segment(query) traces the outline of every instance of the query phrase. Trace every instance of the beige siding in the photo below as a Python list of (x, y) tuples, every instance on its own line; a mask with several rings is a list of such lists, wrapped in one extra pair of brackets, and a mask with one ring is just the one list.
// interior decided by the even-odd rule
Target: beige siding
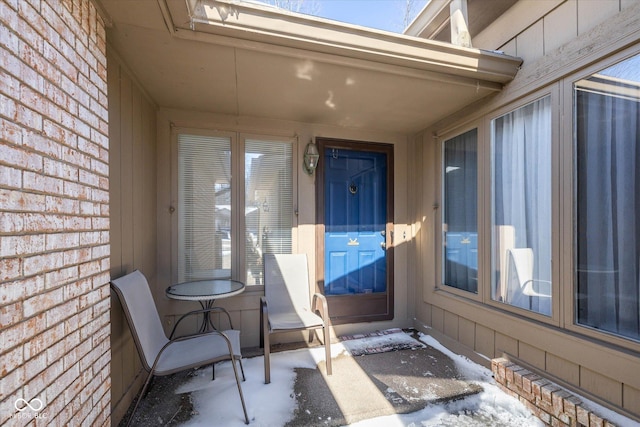
[(468, 320), (464, 318), (460, 318), (458, 323), (459, 327), (459, 339), (460, 343), (469, 348), (474, 348), (475, 338), (475, 323)]
[(624, 384), (623, 387), (623, 408), (640, 408), (640, 389), (634, 388)]
[[(156, 202), (156, 171), (155, 167), (156, 149), (155, 107), (146, 97), (115, 55), (108, 55), (108, 76), (110, 132), (110, 175), (111, 263), (111, 277), (116, 278), (137, 269), (143, 272), (153, 287), (156, 275), (156, 228), (155, 224)], [(114, 423), (120, 420), (137, 392), (142, 378), (140, 374), (142, 367), (128, 325), (117, 297), (111, 292), (111, 307), (112, 385), (111, 392)]]
[(459, 330), (459, 321), (458, 323), (459, 318), (456, 314), (449, 312), (444, 312), (444, 325), (443, 332), (449, 337), (455, 340), (459, 340), (458, 328)]
[(551, 353), (546, 353), (546, 368), (547, 372), (564, 381), (574, 384), (579, 384), (580, 378), (580, 368), (577, 364), (562, 358), (556, 356)]
[(540, 20), (532, 25), (520, 34), (518, 36), (516, 40), (516, 55), (522, 58), (525, 63), (533, 61), (543, 56), (544, 54), (544, 33), (543, 28), (544, 28), (542, 20)]
[(546, 367), (546, 363), (545, 359), (546, 355), (545, 351), (541, 350), (541, 349), (528, 344), (524, 341), (520, 341), (519, 343), (517, 356), (522, 360), (538, 369), (544, 370)]
[(613, 380), (602, 374), (583, 366), (580, 369), (580, 387), (616, 405), (622, 406), (622, 393), (623, 385), (618, 381)]
[(495, 333), (495, 355), (500, 356), (503, 354), (518, 354), (518, 341), (515, 339), (505, 334), (499, 333)]
[(551, 52), (568, 42), (577, 36), (577, 0), (569, 0), (561, 5), (551, 13), (544, 17), (544, 48), (546, 52)]
[(525, 64), (532, 62), (552, 52), (576, 37), (590, 31), (595, 27), (615, 15), (622, 10), (633, 6), (633, 1), (615, 0), (550, 0), (532, 1), (522, 0), (517, 3), (492, 25), (479, 34), (474, 36), (472, 40), (474, 47), (486, 49), (498, 49), (508, 54), (521, 57)]
[(584, 34), (592, 29), (598, 24), (617, 14), (620, 10), (620, 0), (582, 0), (577, 2), (577, 23), (578, 35)]
[(480, 324), (476, 324), (475, 351), (492, 359), (495, 355), (494, 351), (495, 347), (495, 331)]

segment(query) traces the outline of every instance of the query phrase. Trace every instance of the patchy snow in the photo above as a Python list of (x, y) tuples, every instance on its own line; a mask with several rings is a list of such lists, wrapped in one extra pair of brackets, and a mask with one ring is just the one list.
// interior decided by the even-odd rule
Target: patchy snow
[[(481, 383), (486, 393), (488, 385), (496, 389), (497, 387), (492, 379), (492, 372), (489, 370), (471, 361), (465, 357), (454, 353), (430, 336), (420, 333), (420, 340), (450, 357), (454, 362), (459, 373), (471, 380)], [(622, 427), (638, 427), (638, 423), (622, 415), (600, 405), (582, 396), (577, 396), (582, 402), (585, 407), (605, 418), (616, 425)], [(509, 396), (505, 394), (498, 389), (499, 394)], [(426, 426), (432, 424), (422, 424)]]
[[(466, 358), (451, 352), (432, 337), (420, 334), (420, 340), (447, 355), (454, 361), (459, 372), (466, 380), (475, 382), (483, 387), (483, 392), (454, 402), (432, 405), (413, 413), (380, 417), (359, 422), (351, 425), (360, 427), (427, 426), (543, 426), (542, 422), (536, 418), (516, 399), (506, 394), (496, 386), (490, 371)], [(318, 363), (324, 360), (324, 348), (302, 349), (271, 354), (271, 384), (264, 385), (264, 357), (242, 359), (247, 380), (241, 383), (251, 425), (255, 427), (273, 427), (282, 426), (293, 417), (296, 406), (296, 399), (294, 395), (295, 368), (315, 368)], [(244, 426), (244, 419), (236, 384), (229, 362), (216, 364), (216, 380), (211, 382), (211, 367), (196, 371), (195, 377), (178, 389), (176, 393), (191, 392), (194, 409), (194, 416), (184, 426)], [(357, 339), (334, 344), (331, 349), (334, 357), (340, 354), (350, 354), (354, 351), (389, 344), (390, 340), (413, 340), (405, 333), (387, 335)]]

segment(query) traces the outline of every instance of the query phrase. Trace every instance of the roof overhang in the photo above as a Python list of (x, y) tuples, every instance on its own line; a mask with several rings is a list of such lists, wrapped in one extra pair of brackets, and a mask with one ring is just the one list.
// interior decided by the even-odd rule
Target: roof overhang
[(482, 98), (498, 91), (515, 76), (522, 60), (500, 54), (350, 25), (290, 12), (257, 3), (216, 0), (160, 0), (156, 2), (125, 0), (100, 0), (113, 25), (108, 30), (108, 45), (115, 49), (148, 93), (160, 106), (232, 115), (296, 121), (330, 125), (413, 133)]

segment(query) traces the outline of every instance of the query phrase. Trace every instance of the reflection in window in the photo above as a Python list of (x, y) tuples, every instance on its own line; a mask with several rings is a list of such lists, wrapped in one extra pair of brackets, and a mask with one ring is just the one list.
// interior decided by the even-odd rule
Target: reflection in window
[(292, 158), (292, 144), (288, 142), (260, 141), (247, 139), (245, 143), (245, 257), (247, 273), (247, 284), (262, 284), (262, 253), (291, 253), (292, 249), (293, 187), (292, 173), (293, 169)]
[(211, 278), (231, 278), (231, 168), (231, 159), (230, 138), (179, 134), (178, 139), (178, 218), (179, 225), (178, 240), (178, 280), (182, 282), (187, 280)]
[(478, 263), (477, 242), (477, 129), (473, 130), (444, 142), (443, 153), (443, 185), (443, 253), (444, 257), (443, 284), (472, 292), (477, 293), (477, 267)]
[(640, 103), (640, 54), (577, 82), (574, 87), (575, 109), (576, 167), (575, 171), (576, 195), (575, 217), (576, 225), (576, 252), (577, 308), (576, 317), (577, 323), (640, 341)]
[(493, 221), (492, 250), (493, 275), (492, 299), (547, 315), (551, 315), (551, 168), (551, 116), (550, 97), (547, 96), (492, 121), (493, 164), (492, 169), (492, 217)]

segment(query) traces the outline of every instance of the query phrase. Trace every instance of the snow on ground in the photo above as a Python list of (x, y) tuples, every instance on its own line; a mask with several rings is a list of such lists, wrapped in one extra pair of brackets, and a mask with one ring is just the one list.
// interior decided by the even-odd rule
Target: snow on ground
[[(495, 384), (490, 371), (466, 358), (451, 352), (432, 337), (421, 334), (420, 340), (442, 352), (453, 359), (459, 372), (466, 380), (475, 382), (483, 386), (484, 392), (454, 402), (432, 405), (414, 413), (388, 416), (362, 421), (351, 425), (356, 427), (433, 426), (543, 426), (542, 422), (531, 414), (519, 401), (500, 390)], [(294, 368), (315, 368), (317, 363), (324, 360), (324, 348), (315, 348), (274, 353), (271, 357), (271, 384), (264, 385), (264, 357), (242, 359), (247, 380), (241, 383), (251, 425), (255, 427), (275, 427), (282, 426), (293, 417), (296, 401), (293, 390), (295, 378)], [(237, 388), (231, 367), (227, 361), (216, 365), (216, 380), (211, 382), (211, 367), (199, 370), (193, 379), (178, 389), (176, 393), (191, 392), (194, 408), (194, 417), (184, 426), (244, 426), (244, 419)], [(362, 348), (375, 347), (394, 339), (412, 339), (404, 333), (365, 338), (333, 344), (331, 349), (334, 356)]]
[[(272, 427), (283, 426), (293, 415), (296, 408), (296, 401), (293, 391), (295, 379), (294, 368), (306, 368), (315, 369), (318, 363), (324, 360), (324, 347), (271, 353), (271, 384), (264, 384), (264, 360), (263, 356), (243, 359), (243, 363), (246, 379), (241, 384), (251, 425), (257, 427)], [(239, 427), (244, 426), (244, 417), (233, 372), (228, 361), (216, 365), (216, 380), (211, 382), (211, 367), (198, 370), (195, 378), (178, 389), (175, 393), (183, 393), (191, 391), (194, 409), (194, 417), (183, 426), (212, 426)], [(336, 356), (347, 351), (341, 343), (332, 345), (332, 355)], [(225, 395), (222, 400), (219, 395)]]

